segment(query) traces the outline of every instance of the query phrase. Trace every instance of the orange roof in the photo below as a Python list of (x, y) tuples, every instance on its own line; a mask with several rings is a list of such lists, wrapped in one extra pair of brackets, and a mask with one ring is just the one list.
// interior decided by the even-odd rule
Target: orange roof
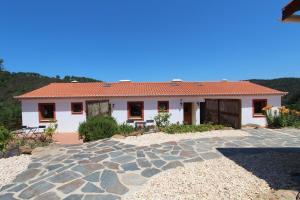
[(231, 82), (227, 81), (222, 81), (220, 82), (123, 82), (107, 83), (103, 82), (79, 83), (52, 83), (46, 86), (16, 97), (17, 99), (34, 98), (55, 98), (78, 97), (126, 97), (133, 96), (131, 97), (146, 96), (205, 96), (218, 95), (222, 96), (224, 95), (228, 96), (235, 95), (283, 95), (287, 93), (272, 89), (246, 81)]

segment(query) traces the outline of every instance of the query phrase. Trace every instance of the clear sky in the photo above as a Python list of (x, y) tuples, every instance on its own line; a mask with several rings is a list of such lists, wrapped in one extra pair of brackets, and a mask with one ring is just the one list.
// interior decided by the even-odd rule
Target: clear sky
[(0, 0), (0, 55), (5, 61), (6, 69), (10, 71), (35, 72), (50, 76), (61, 75), (70, 75), (85, 76), (107, 81), (116, 81), (120, 79), (130, 79), (134, 81), (166, 81), (175, 78), (180, 78), (184, 80), (219, 80), (225, 78), (229, 80), (239, 80), (255, 78), (300, 77), (300, 23), (280, 23), (281, 10), (290, 0), (253, 0), (249, 1), (239, 0), (219, 0), (215, 1), (203, 0), (64, 0)]

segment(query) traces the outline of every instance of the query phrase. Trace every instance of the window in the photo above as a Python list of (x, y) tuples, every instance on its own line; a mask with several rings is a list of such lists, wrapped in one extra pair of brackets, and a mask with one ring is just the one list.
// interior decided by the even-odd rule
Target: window
[(144, 102), (128, 102), (128, 119), (137, 120), (143, 120), (144, 110)]
[(168, 112), (169, 110), (169, 102), (167, 101), (158, 101), (158, 112)]
[(39, 110), (39, 121), (42, 122), (49, 122), (55, 120), (55, 104), (53, 103), (40, 103), (38, 104)]
[(83, 103), (81, 102), (74, 102), (76, 103), (71, 103), (71, 110), (72, 114), (82, 114), (83, 112)]
[(267, 106), (267, 100), (265, 99), (254, 99), (253, 102), (253, 117), (263, 117), (265, 116), (263, 110), (263, 108)]

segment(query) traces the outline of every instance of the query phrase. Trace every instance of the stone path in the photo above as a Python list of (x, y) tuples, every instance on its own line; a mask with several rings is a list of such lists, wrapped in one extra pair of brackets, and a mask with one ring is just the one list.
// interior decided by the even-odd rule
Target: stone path
[(2, 187), (0, 193), (0, 200), (7, 199), (35, 199), (40, 200), (44, 199), (87, 200), (108, 200), (121, 199), (122, 195), (127, 193), (134, 188), (141, 185), (154, 175), (162, 171), (181, 166), (189, 162), (196, 162), (219, 157), (223, 155), (216, 148), (273, 147), (300, 147), (300, 130), (292, 129), (273, 130), (263, 129), (246, 129), (250, 136), (244, 137), (230, 137), (222, 138), (218, 137), (212, 138), (188, 139), (177, 142), (172, 141), (160, 144), (156, 144), (148, 146), (137, 146), (125, 144), (111, 139), (107, 139), (90, 143), (79, 145), (60, 147), (59, 154), (51, 155), (46, 155), (33, 159), (27, 170), (17, 176), (13, 183)]

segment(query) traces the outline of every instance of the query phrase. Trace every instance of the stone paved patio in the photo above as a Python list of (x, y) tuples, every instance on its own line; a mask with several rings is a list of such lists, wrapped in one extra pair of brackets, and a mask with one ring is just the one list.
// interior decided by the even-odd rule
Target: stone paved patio
[(270, 130), (268, 129), (246, 129), (250, 136), (239, 137), (213, 138), (187, 139), (176, 142), (172, 141), (160, 144), (156, 144), (148, 146), (137, 146), (125, 144), (111, 139), (107, 139), (95, 142), (78, 145), (60, 147), (59, 153), (46, 155), (40, 157), (34, 158), (27, 170), (17, 176), (13, 183), (5, 186), (1, 188), (0, 196), (0, 200), (7, 199), (41, 199), (92, 200), (99, 199), (108, 200), (121, 199), (122, 195), (127, 193), (134, 188), (141, 185), (157, 173), (166, 170), (180, 166), (184, 166), (188, 162), (197, 162), (222, 156), (222, 154), (215, 148), (274, 147), (300, 147), (300, 131), (295, 129)]

